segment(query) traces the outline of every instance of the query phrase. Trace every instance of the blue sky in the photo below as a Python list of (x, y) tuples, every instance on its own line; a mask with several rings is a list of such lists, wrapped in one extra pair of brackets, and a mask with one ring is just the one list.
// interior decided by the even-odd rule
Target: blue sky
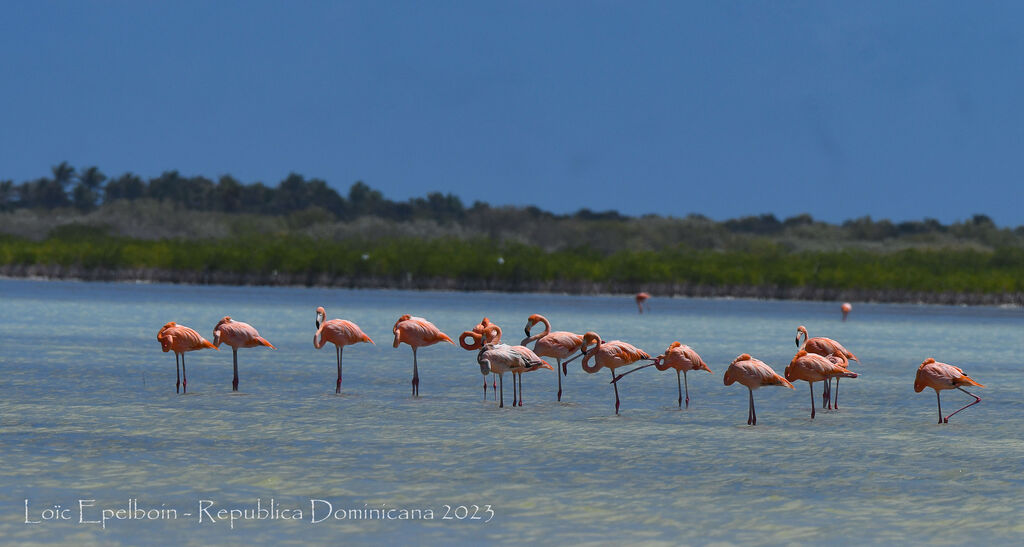
[(437, 190), (496, 204), (536, 205), (555, 212), (616, 209), (631, 215), (700, 213), (719, 220), (768, 212), (783, 218), (804, 212), (833, 223), (866, 215), (903, 221), (933, 217), (947, 223), (986, 213), (1002, 226), (1024, 225), (1024, 32), (1024, 2), (578, 2), (574, 1), (466, 2), (115, 2), (3, 1), (0, 23), (0, 179), (30, 180), (64, 159), (76, 166), (97, 165), (110, 176), (130, 171), (149, 177), (174, 168), (187, 175), (233, 175), (243, 181), (275, 184), (291, 172), (324, 179), (343, 192), (358, 179), (398, 200)]

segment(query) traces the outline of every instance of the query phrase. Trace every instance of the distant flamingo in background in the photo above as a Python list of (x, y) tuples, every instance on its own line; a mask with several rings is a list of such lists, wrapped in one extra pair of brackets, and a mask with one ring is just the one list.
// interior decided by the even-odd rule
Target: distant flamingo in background
[(484, 343), (478, 354), (477, 359), (482, 374), (486, 376), (488, 372), (497, 374), (500, 382), (500, 400), (499, 407), (503, 407), (503, 374), (510, 371), (520, 379), (519, 401), (516, 400), (515, 383), (514, 377), (514, 391), (513, 406), (522, 406), (521, 393), (521, 377), (522, 373), (544, 368), (552, 370), (551, 366), (532, 351), (523, 346), (511, 346), (503, 344)]
[(852, 309), (852, 305), (848, 302), (845, 302), (841, 305), (842, 319), (845, 323), (848, 315)]
[(317, 328), (313, 340), (315, 349), (320, 349), (329, 342), (336, 345), (337, 371), (336, 393), (340, 393), (340, 389), (342, 381), (342, 359), (344, 346), (363, 342), (367, 342), (375, 345), (371, 338), (362, 331), (358, 325), (349, 321), (341, 319), (325, 320), (326, 316), (324, 307), (317, 307), (316, 312), (316, 318), (315, 323)]
[[(597, 333), (590, 331), (584, 335), (581, 350), (584, 357), (581, 365), (583, 370), (591, 374), (598, 372), (602, 367), (610, 369), (612, 377), (612, 382), (615, 392), (616, 400), (615, 404), (616, 416), (619, 412), (620, 402), (617, 386), (617, 378), (614, 371), (619, 367), (632, 364), (640, 360), (651, 359), (648, 353), (628, 343), (616, 340), (609, 342), (604, 342)], [(589, 365), (590, 359), (594, 359), (594, 365)]]
[(762, 386), (779, 385), (795, 389), (793, 385), (783, 377), (779, 375), (769, 366), (760, 360), (753, 358), (748, 354), (742, 354), (732, 361), (724, 376), (724, 385), (730, 385), (737, 381), (749, 389), (748, 425), (756, 425), (757, 421), (752, 392)]
[[(480, 349), (483, 344), (483, 335), (489, 326), (493, 325), (487, 317), (484, 317), (481, 322), (469, 331), (464, 331), (459, 337), (459, 345), (464, 349), (471, 351)], [(497, 381), (494, 377), (497, 375), (492, 374), (492, 386), (495, 391), (495, 401), (497, 397)], [(484, 395), (486, 399), (487, 383), (486, 374), (483, 385)], [(500, 343), (500, 333), (499, 338), (493, 343)], [(473, 342), (466, 342), (467, 337)]]
[[(521, 341), (521, 346), (526, 346), (531, 342), (535, 342), (533, 350), (539, 357), (553, 357), (557, 360), (556, 376), (558, 380), (557, 400), (561, 401), (562, 391), (562, 375), (567, 375), (567, 364), (581, 355), (579, 353), (570, 358), (583, 345), (583, 336), (565, 331), (551, 331), (551, 324), (545, 317), (539, 314), (532, 314), (528, 319), (525, 329), (526, 338)], [(543, 332), (530, 336), (531, 328), (539, 322), (545, 326)], [(562, 359), (569, 359), (563, 363)]]
[[(957, 413), (980, 402), (981, 398), (966, 390), (961, 386), (972, 386), (985, 387), (963, 373), (963, 370), (958, 367), (944, 363), (938, 362), (933, 358), (927, 358), (919, 367), (917, 371), (914, 386), (915, 392), (920, 392), (927, 387), (933, 388), (936, 392), (939, 416), (938, 424), (948, 423), (948, 419)], [(974, 402), (970, 403), (949, 415), (943, 418), (941, 410), (941, 401), (939, 395), (940, 390), (955, 388), (975, 398)]]
[[(798, 348), (813, 354), (817, 354), (826, 357), (835, 356), (846, 369), (849, 359), (859, 362), (858, 358), (835, 340), (823, 337), (808, 338), (808, 330), (802, 325), (798, 327), (795, 341)], [(838, 387), (839, 377), (836, 375), (836, 389), (834, 405), (830, 399), (831, 391), (829, 380), (824, 382), (822, 408), (833, 408), (838, 409)]]
[(398, 319), (393, 328), (394, 338), (393, 347), (398, 348), (400, 343), (406, 343), (412, 348), (414, 359), (414, 365), (412, 382), (412, 396), (419, 397), (419, 379), (418, 372), (417, 351), (419, 347), (429, 346), (441, 342), (455, 343), (451, 338), (426, 319), (405, 314)]
[(649, 305), (647, 302), (651, 296), (645, 292), (640, 292), (635, 295), (635, 299), (638, 309), (638, 313), (642, 314), (644, 311), (645, 306), (649, 313)]
[[(630, 373), (654, 365), (660, 372), (673, 368), (677, 373), (677, 385), (679, 392), (678, 406), (683, 407), (683, 391), (685, 386), (686, 394), (685, 398), (686, 408), (688, 408), (689, 399), (688, 392), (688, 384), (686, 380), (686, 372), (692, 370), (704, 370), (710, 373), (710, 369), (696, 351), (678, 341), (674, 341), (663, 354), (655, 358), (653, 362), (626, 372), (619, 376), (615, 381)], [(682, 381), (680, 384), (680, 372), (682, 372)]]
[[(160, 343), (163, 352), (174, 351), (176, 359), (176, 369), (177, 375), (176, 394), (181, 387), (183, 392), (187, 392), (187, 377), (185, 373), (185, 364), (184, 353), (208, 348), (217, 349), (214, 345), (205, 339), (195, 330), (183, 325), (179, 325), (174, 322), (168, 322), (158, 331), (157, 339)], [(180, 365), (178, 363), (180, 354)]]
[(809, 353), (800, 349), (789, 365), (785, 368), (785, 378), (791, 382), (802, 380), (807, 381), (810, 388), (811, 398), (811, 419), (815, 418), (815, 402), (813, 392), (813, 382), (821, 381), (828, 382), (831, 377), (840, 377), (857, 378), (857, 374), (849, 371), (842, 365), (818, 354)]
[(263, 346), (276, 349), (270, 342), (260, 336), (256, 329), (247, 323), (234, 321), (229, 316), (225, 316), (215, 327), (213, 332), (214, 336), (213, 344), (218, 348), (222, 342), (232, 347), (233, 355), (233, 391), (238, 391), (239, 381), (237, 359), (237, 349)]

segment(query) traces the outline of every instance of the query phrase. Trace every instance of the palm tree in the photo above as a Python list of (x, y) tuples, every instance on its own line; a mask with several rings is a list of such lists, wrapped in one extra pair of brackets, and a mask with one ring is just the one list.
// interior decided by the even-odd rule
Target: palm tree
[[(87, 211), (91, 210), (95, 207), (100, 195), (102, 183), (108, 178), (97, 167), (92, 166), (79, 173), (78, 178), (78, 183), (73, 192), (73, 198), (74, 204), (79, 210)], [(54, 173), (56, 177), (56, 167)]]

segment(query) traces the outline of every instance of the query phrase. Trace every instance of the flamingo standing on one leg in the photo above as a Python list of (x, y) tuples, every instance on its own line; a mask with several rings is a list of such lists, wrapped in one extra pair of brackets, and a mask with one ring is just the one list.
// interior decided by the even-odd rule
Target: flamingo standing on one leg
[[(511, 346), (503, 344), (484, 343), (478, 354), (477, 359), (481, 372), (485, 376), (490, 372), (498, 375), (500, 383), (500, 400), (499, 407), (503, 407), (503, 374), (508, 371), (521, 378), (522, 373), (544, 368), (552, 370), (551, 366), (526, 347), (522, 346)], [(514, 390), (514, 397), (513, 406), (517, 405)], [(521, 398), (517, 406), (522, 406)], [(515, 378), (513, 386), (515, 387)]]
[(426, 319), (405, 314), (398, 319), (393, 328), (394, 338), (393, 347), (398, 348), (400, 343), (406, 343), (412, 348), (414, 359), (414, 365), (412, 383), (412, 396), (419, 397), (419, 381), (417, 355), (417, 348), (427, 346), (442, 342), (455, 343), (451, 338)]
[[(809, 353), (817, 354), (826, 357), (833, 356), (839, 359), (845, 367), (850, 359), (859, 362), (858, 358), (835, 340), (823, 337), (808, 338), (808, 333), (805, 326), (798, 326), (795, 342), (798, 348), (805, 350)], [(838, 385), (839, 379), (837, 375), (836, 382), (835, 404), (830, 400), (831, 390), (829, 381), (825, 382), (823, 390), (823, 408), (838, 408), (837, 404), (838, 398)]]
[[(710, 373), (710, 369), (696, 351), (678, 341), (674, 341), (663, 354), (656, 357), (652, 363), (646, 364), (624, 373), (618, 377), (615, 381), (630, 373), (653, 365), (661, 372), (673, 367), (677, 373), (677, 385), (679, 392), (678, 405), (682, 408), (684, 400), (683, 396), (684, 386), (686, 392), (685, 401), (687, 409), (689, 404), (688, 385), (686, 378), (686, 372), (692, 370), (704, 370)], [(682, 372), (682, 381), (680, 381), (680, 372)]]
[(762, 386), (775, 385), (780, 385), (795, 389), (792, 383), (776, 373), (771, 367), (759, 360), (752, 357), (748, 354), (742, 354), (732, 361), (724, 375), (724, 383), (727, 387), (737, 381), (749, 389), (748, 425), (756, 425), (757, 421), (752, 392)]
[(635, 295), (635, 299), (638, 309), (638, 313), (642, 314), (644, 311), (645, 306), (649, 313), (649, 305), (647, 302), (651, 296), (645, 292), (640, 292)]
[[(481, 322), (469, 331), (464, 331), (459, 338), (459, 345), (464, 349), (471, 351), (480, 349), (483, 344), (483, 335), (491, 325), (495, 325), (485, 316)], [(487, 382), (486, 374), (483, 385), (484, 397), (486, 400)], [(497, 385), (496, 375), (492, 375), (492, 386), (496, 391)], [(499, 338), (493, 343), (500, 343), (500, 333)], [(466, 342), (467, 337), (474, 341)], [(497, 397), (497, 392), (495, 391), (495, 400)]]
[[(963, 370), (958, 367), (944, 363), (938, 362), (933, 358), (927, 358), (920, 366), (917, 371), (914, 386), (915, 392), (920, 392), (927, 387), (933, 388), (936, 392), (939, 416), (938, 424), (948, 423), (948, 419), (957, 413), (981, 401), (981, 398), (966, 390), (961, 386), (972, 386), (985, 387), (963, 373)], [(970, 403), (949, 415), (943, 418), (941, 410), (941, 403), (939, 392), (945, 389), (957, 389), (975, 398), (975, 401)]]
[(371, 338), (362, 331), (359, 326), (350, 321), (339, 319), (325, 320), (326, 316), (324, 307), (317, 307), (316, 312), (316, 318), (315, 323), (317, 328), (313, 340), (315, 349), (320, 349), (329, 342), (336, 346), (337, 370), (336, 393), (340, 393), (340, 389), (342, 381), (342, 357), (344, 346), (363, 342), (367, 342), (375, 345)]
[[(615, 407), (618, 416), (620, 406), (615, 369), (623, 366), (632, 364), (640, 360), (651, 360), (648, 353), (628, 343), (616, 340), (609, 342), (604, 342), (597, 333), (590, 331), (584, 335), (581, 350), (584, 357), (581, 363), (582, 369), (591, 374), (598, 372), (602, 367), (610, 369), (616, 398)], [(590, 359), (594, 360), (594, 365), (589, 365)]]
[(842, 317), (842, 321), (846, 321), (848, 315), (852, 309), (852, 305), (848, 302), (844, 302), (841, 306)]
[(802, 350), (800, 350), (785, 370), (785, 378), (791, 382), (802, 380), (807, 381), (810, 388), (811, 398), (811, 419), (815, 418), (815, 402), (813, 392), (813, 383), (819, 381), (828, 382), (831, 377), (840, 377), (857, 378), (857, 374), (849, 371), (841, 364), (832, 361), (828, 358)]
[[(535, 342), (533, 350), (538, 356), (556, 358), (557, 367), (555, 371), (558, 382), (557, 400), (561, 401), (562, 391), (562, 375), (567, 375), (567, 364), (579, 356), (579, 353), (570, 358), (583, 345), (583, 336), (565, 331), (559, 331), (551, 332), (551, 324), (545, 317), (539, 314), (533, 314), (528, 319), (525, 329), (526, 338), (521, 341), (521, 345), (525, 346), (531, 342)], [(544, 331), (535, 335), (530, 334), (532, 327), (539, 322), (544, 325)], [(562, 359), (568, 359), (564, 363)]]
[(174, 322), (168, 322), (158, 332), (157, 339), (160, 343), (163, 352), (174, 351), (176, 359), (176, 370), (177, 374), (176, 393), (178, 393), (180, 388), (187, 393), (187, 376), (185, 372), (185, 364), (184, 353), (208, 348), (219, 349), (205, 339), (195, 330), (183, 325), (179, 325)]
[(232, 347), (233, 355), (233, 379), (232, 383), (233, 391), (238, 391), (239, 381), (237, 359), (237, 349), (264, 346), (276, 349), (269, 341), (260, 336), (257, 330), (248, 323), (233, 321), (230, 316), (224, 316), (213, 329), (214, 338), (213, 344), (219, 348), (220, 343), (224, 343)]

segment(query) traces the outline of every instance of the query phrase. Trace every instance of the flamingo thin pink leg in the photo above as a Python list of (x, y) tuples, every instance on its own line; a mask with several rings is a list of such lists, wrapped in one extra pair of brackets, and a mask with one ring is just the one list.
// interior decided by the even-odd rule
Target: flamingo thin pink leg
[[(679, 396), (678, 397), (678, 405), (681, 409), (683, 401), (683, 397), (681, 381), (680, 376), (680, 372), (677, 368), (677, 387)], [(688, 400), (687, 405), (688, 407)]]
[(617, 416), (619, 414), (620, 402), (619, 396), (617, 388), (617, 383), (615, 383), (615, 374), (613, 369), (609, 369), (612, 375), (613, 379), (613, 386), (615, 390), (616, 401), (615, 406), (615, 412)]
[(523, 406), (522, 391), (522, 373), (520, 373), (516, 376), (518, 376), (519, 390), (519, 399), (518, 406)]
[(181, 356), (182, 380), (182, 393), (187, 393), (187, 376), (185, 368), (185, 358), (183, 352)]
[(561, 375), (558, 373), (559, 369), (563, 367), (561, 363), (561, 359), (556, 357), (557, 361), (556, 376), (558, 379), (558, 384), (557, 401), (560, 402), (563, 390), (562, 389), (562, 383), (561, 379), (562, 379)]
[(518, 395), (517, 394), (517, 387), (516, 376), (514, 372), (512, 377), (513, 383), (513, 407), (517, 406)]
[(837, 375), (836, 379), (835, 390), (834, 398), (833, 409), (838, 409), (838, 384), (840, 379)]
[(941, 402), (940, 397), (939, 390), (935, 390), (937, 398), (938, 411), (939, 415), (938, 424), (942, 424), (944, 423), (942, 414), (941, 409)]
[(748, 420), (748, 425), (756, 425), (756, 412), (753, 399), (752, 392), (752, 388), (749, 392), (749, 408), (750, 416)]
[(943, 421), (947, 424), (949, 418), (963, 410), (980, 402), (981, 398), (977, 396), (958, 386), (957, 389), (975, 398), (975, 401), (972, 402), (961, 408), (949, 415), (945, 417)]
[(238, 386), (239, 382), (237, 360), (237, 348), (233, 348), (233, 382), (232, 380), (233, 391), (238, 391)]
[(336, 390), (336, 394), (340, 394), (340, 389), (342, 382), (342, 346), (336, 346), (337, 362), (337, 375)]
[(414, 359), (414, 366), (413, 377), (411, 382), (412, 386), (412, 396), (417, 398), (419, 389), (419, 379), (418, 372), (417, 353), (416, 348), (414, 345), (413, 349)]
[[(811, 419), (815, 419), (815, 399), (813, 393), (813, 382), (808, 382), (809, 388), (810, 386), (811, 402)], [(827, 378), (826, 381), (828, 381)]]
[(180, 393), (180, 371), (179, 354), (175, 351), (176, 365), (176, 372), (177, 376), (176, 385), (176, 393)]
[(503, 408), (503, 375), (499, 375), (500, 384), (500, 399), (499, 408)]

